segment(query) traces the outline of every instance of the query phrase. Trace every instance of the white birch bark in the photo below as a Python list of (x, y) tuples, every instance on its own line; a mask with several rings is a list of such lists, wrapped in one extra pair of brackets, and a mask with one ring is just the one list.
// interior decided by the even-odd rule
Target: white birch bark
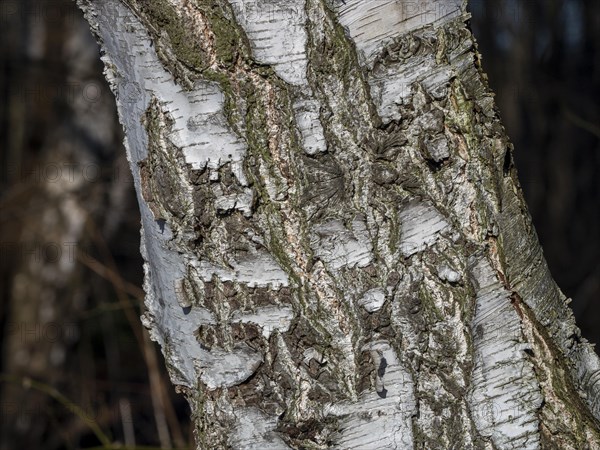
[(473, 449), (600, 448), (599, 360), (576, 327), (567, 301), (550, 276), (518, 184), (509, 143), (482, 72), (464, 4), (456, 0), (408, 2), (393, 0), (209, 0), (78, 0), (103, 48), (107, 75), (116, 95), (141, 209), (147, 295), (144, 322), (162, 348), (173, 381), (191, 402), (198, 448), (273, 449), (298, 448), (383, 449)]

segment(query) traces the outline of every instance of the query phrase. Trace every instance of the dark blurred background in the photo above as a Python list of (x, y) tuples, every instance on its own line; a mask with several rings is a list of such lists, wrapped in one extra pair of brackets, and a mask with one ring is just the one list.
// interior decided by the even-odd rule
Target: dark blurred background
[[(103, 78), (99, 52), (84, 20), (71, 0), (0, 0), (0, 330), (2, 336), (0, 366), (0, 450), (100, 448), (106, 441), (151, 448), (184, 448), (192, 445), (187, 406), (168, 381), (159, 350), (149, 340), (138, 319), (143, 300), (138, 211), (113, 98)], [(520, 179), (552, 273), (565, 293), (570, 297), (584, 336), (593, 342), (600, 341), (598, 322), (600, 285), (600, 2), (589, 0), (471, 0), (472, 26), (505, 125), (514, 143)]]

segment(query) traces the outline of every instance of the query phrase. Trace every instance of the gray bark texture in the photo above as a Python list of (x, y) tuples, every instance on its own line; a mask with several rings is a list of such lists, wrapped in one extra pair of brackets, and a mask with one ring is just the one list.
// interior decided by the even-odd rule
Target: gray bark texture
[(78, 0), (102, 46), (107, 78), (115, 91), (141, 210), (147, 293), (143, 321), (161, 347), (173, 382), (190, 401), (198, 449), (475, 449), (600, 448), (600, 363), (591, 346), (580, 335), (567, 302), (549, 273), (517, 180), (510, 144), (498, 116), (468, 23), (466, 4), (456, 0), (308, 0), (295, 2), (279, 0)]

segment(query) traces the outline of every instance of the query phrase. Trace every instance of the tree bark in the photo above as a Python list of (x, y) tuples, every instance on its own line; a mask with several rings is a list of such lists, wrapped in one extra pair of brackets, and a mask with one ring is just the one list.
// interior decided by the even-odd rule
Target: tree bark
[(466, 5), (456, 0), (405, 2), (390, 0), (307, 0), (303, 2), (232, 0), (78, 0), (103, 48), (107, 77), (115, 91), (141, 210), (147, 298), (143, 321), (161, 347), (173, 381), (191, 404), (197, 448), (274, 449), (286, 448), (401, 449), (600, 448), (599, 361), (591, 346), (581, 337), (565, 298), (551, 278), (522, 196), (512, 158), (512, 147), (499, 120), (469, 27)]

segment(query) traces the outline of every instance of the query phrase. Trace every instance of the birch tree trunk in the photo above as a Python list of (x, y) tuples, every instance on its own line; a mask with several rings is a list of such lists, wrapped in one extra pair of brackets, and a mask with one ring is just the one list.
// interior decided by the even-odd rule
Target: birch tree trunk
[(141, 210), (147, 298), (143, 321), (162, 348), (172, 380), (191, 403), (198, 449), (272, 449), (299, 448), (382, 449), (447, 449), (600, 448), (600, 364), (591, 346), (581, 337), (565, 298), (551, 278), (522, 196), (512, 158), (512, 148), (499, 119), (481, 67), (464, 4), (459, 0), (306, 0), (302, 3), (280, 0), (78, 0), (103, 48), (106, 74), (116, 94)]

